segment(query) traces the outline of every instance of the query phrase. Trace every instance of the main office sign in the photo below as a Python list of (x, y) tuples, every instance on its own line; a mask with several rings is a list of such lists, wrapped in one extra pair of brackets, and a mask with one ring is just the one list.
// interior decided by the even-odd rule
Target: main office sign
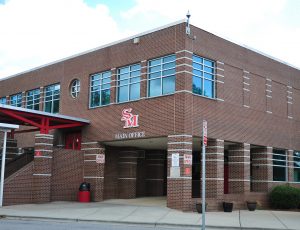
[[(125, 108), (127, 109), (123, 109), (122, 112), (121, 121), (124, 121), (124, 125), (123, 128), (126, 129), (134, 128), (139, 127), (139, 115), (132, 112), (133, 109), (131, 108)], [(130, 139), (141, 138), (145, 137), (145, 131), (138, 131), (136, 132), (120, 132), (116, 134), (115, 135), (115, 139)]]

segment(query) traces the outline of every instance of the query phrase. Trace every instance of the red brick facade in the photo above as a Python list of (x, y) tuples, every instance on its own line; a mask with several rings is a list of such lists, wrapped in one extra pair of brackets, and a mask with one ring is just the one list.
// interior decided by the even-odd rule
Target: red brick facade
[[(7, 179), (6, 204), (33, 202), (48, 202), (52, 200), (75, 200), (79, 184), (84, 181), (91, 183), (91, 197), (93, 201), (115, 198), (133, 198), (143, 196), (167, 196), (167, 207), (183, 210), (194, 210), (194, 204), (200, 200), (199, 196), (192, 198), (192, 191), (201, 185), (201, 179), (193, 179), (195, 173), (194, 162), (188, 161), (201, 152), (202, 120), (208, 120), (208, 141), (206, 162), (207, 170), (207, 186), (206, 193), (209, 211), (219, 209), (222, 201), (229, 200), (236, 202), (236, 207), (243, 208), (247, 199), (257, 200), (267, 207), (267, 194), (275, 185), (286, 183), (296, 186), (300, 184), (294, 181), (293, 150), (300, 150), (300, 108), (294, 105), (300, 104), (300, 70), (296, 69), (192, 26), (191, 30), (196, 39), (192, 39), (185, 34), (186, 23), (178, 23), (171, 26), (138, 36), (141, 40), (136, 44), (130, 39), (67, 59), (0, 81), (0, 97), (7, 96), (37, 88), (41, 89), (40, 110), (43, 110), (44, 86), (59, 83), (61, 87), (59, 113), (66, 115), (88, 119), (91, 124), (82, 129), (82, 138), (81, 151), (56, 150), (55, 146), (63, 146), (65, 130), (60, 130), (48, 135), (16, 134), (20, 148), (35, 145), (35, 152), (40, 151), (41, 155), (35, 157), (34, 162), (23, 169), (22, 173)], [(171, 54), (176, 54), (176, 91), (170, 95), (148, 98), (148, 60)], [(141, 63), (140, 100), (117, 104), (117, 68), (136, 63)], [(193, 54), (215, 61), (215, 98), (206, 98), (193, 93)], [(89, 109), (90, 74), (111, 70), (110, 105)], [(287, 180), (282, 182), (273, 182), (273, 147), (287, 150)], [(139, 127), (124, 129), (121, 114), (124, 108), (132, 108), (133, 114), (139, 115)], [(14, 197), (7, 194), (19, 180), (31, 181), (30, 187), (21, 194)], [(71, 97), (69, 91), (70, 83), (75, 78), (80, 80), (81, 88), (78, 99)], [(228, 166), (228, 179), (224, 176)], [(98, 156), (105, 162), (97, 162)], [(173, 165), (178, 157), (179, 165)]]

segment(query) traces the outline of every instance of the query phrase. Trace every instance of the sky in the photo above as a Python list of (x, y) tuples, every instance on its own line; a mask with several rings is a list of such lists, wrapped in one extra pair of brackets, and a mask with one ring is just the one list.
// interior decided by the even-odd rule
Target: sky
[(0, 0), (0, 78), (6, 77), (91, 49), (149, 30), (180, 20), (184, 19), (188, 9), (191, 15), (191, 24), (222, 37), (255, 49), (300, 68), (300, 0), (157, 0)]

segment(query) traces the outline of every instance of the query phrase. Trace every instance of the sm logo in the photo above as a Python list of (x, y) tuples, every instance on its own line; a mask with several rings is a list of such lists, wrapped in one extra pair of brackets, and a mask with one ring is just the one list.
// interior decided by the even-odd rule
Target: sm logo
[(122, 121), (126, 122), (124, 123), (126, 124), (122, 127), (125, 128), (131, 128), (140, 126), (138, 124), (138, 116), (140, 115), (134, 115), (131, 113), (132, 109), (133, 108), (129, 108), (127, 109), (123, 109), (122, 114), (121, 122)]

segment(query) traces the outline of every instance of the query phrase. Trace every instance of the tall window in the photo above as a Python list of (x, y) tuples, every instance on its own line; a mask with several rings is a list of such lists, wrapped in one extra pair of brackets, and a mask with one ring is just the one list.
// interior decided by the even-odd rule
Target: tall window
[(90, 108), (98, 107), (101, 106), (106, 105), (110, 103), (110, 93), (111, 77), (111, 73), (112, 72), (108, 71), (106, 72), (98, 73), (90, 76)]
[(6, 97), (2, 97), (1, 99), (0, 97), (0, 104), (6, 104)]
[(214, 61), (195, 55), (193, 55), (193, 93), (204, 96), (210, 98), (214, 98), (215, 96), (215, 65)]
[(299, 151), (295, 151), (293, 156), (294, 160), (293, 158), (294, 162), (294, 181), (296, 182), (300, 182), (300, 153)]
[(123, 67), (118, 69), (118, 76), (117, 80), (118, 80), (117, 86), (118, 84), (117, 95), (117, 101), (120, 102), (124, 102), (134, 100), (136, 100), (140, 98), (140, 76), (141, 68), (140, 64), (136, 64), (134, 65)]
[(176, 63), (176, 56), (174, 55), (170, 55), (168, 56), (163, 57), (156, 59), (150, 60), (148, 63), (148, 69), (149, 67), (148, 74), (148, 96), (150, 97), (163, 95), (173, 93), (175, 92), (175, 85)]
[(273, 181), (286, 181), (287, 177), (287, 171), (286, 173), (287, 167), (286, 169), (287, 165), (286, 152), (287, 151), (283, 150), (274, 149), (273, 152)]
[(35, 90), (31, 90), (27, 92), (26, 97), (26, 108), (35, 110), (39, 110), (40, 96), (40, 89), (33, 89)]
[(45, 112), (56, 113), (60, 112), (59, 111), (60, 93), (60, 86), (59, 84), (55, 84), (55, 85), (46, 86), (45, 89), (44, 109)]
[(22, 107), (22, 93), (17, 93), (19, 94), (11, 95), (10, 98), (10, 104), (11, 106)]

